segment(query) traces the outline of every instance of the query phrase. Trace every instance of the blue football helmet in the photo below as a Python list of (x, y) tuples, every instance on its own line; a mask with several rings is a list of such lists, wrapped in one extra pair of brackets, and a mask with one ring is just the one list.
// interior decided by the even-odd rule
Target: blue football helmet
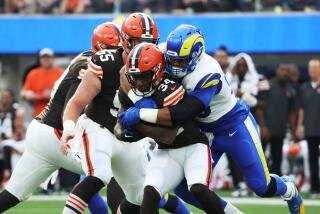
[(201, 32), (198, 28), (191, 25), (180, 25), (174, 30), (170, 33), (167, 39), (165, 51), (166, 71), (171, 74), (178, 78), (182, 78), (186, 75), (192, 72), (195, 68), (200, 59), (201, 56), (204, 51), (204, 38)]

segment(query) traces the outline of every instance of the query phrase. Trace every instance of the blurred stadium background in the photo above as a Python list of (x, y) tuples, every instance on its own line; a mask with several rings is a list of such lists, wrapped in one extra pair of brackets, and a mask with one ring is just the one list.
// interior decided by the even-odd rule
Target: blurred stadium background
[[(229, 56), (227, 62), (231, 63), (234, 56), (242, 52), (250, 55), (256, 68), (262, 79), (269, 80), (275, 77), (277, 68), (279, 64), (289, 65), (298, 72), (298, 78), (295, 83), (297, 88), (304, 83), (309, 81), (308, 66), (309, 60), (314, 59), (320, 60), (320, 0), (173, 0), (29, 0), (0, 0), (0, 89), (8, 88), (12, 90), (16, 96), (16, 100), (26, 109), (26, 123), (32, 119), (32, 106), (18, 97), (29, 70), (38, 64), (39, 51), (43, 48), (51, 48), (56, 56), (56, 62), (60, 67), (65, 68), (73, 57), (79, 53), (91, 48), (91, 34), (96, 25), (108, 21), (113, 21), (120, 25), (127, 13), (138, 11), (145, 12), (152, 15), (158, 25), (161, 38), (159, 42), (164, 42), (169, 32), (181, 24), (191, 24), (200, 28), (205, 36), (206, 46), (206, 52), (214, 56), (217, 50), (224, 50)], [(320, 213), (320, 190), (310, 191), (310, 170), (306, 169), (308, 160), (299, 149), (298, 154), (288, 155), (286, 148), (279, 152), (284, 156), (281, 168), (281, 174), (290, 174), (294, 176), (307, 197), (312, 199), (307, 208), (307, 213)], [(214, 188), (222, 190), (226, 197), (235, 196), (251, 196), (250, 190), (245, 187), (241, 187), (241, 181), (235, 187), (226, 159), (223, 159), (220, 169), (218, 169)], [(239, 206), (249, 213), (272, 213), (287, 213), (286, 209), (277, 203), (272, 206), (263, 207), (251, 204), (249, 199), (247, 209), (244, 201)], [(31, 201), (7, 213), (43, 213), (39, 207), (50, 209), (50, 203), (45, 202)], [(62, 203), (52, 202), (57, 208), (45, 213), (55, 213), (62, 208)], [(274, 158), (267, 146), (266, 153), (271, 163)], [(244, 193), (233, 192), (239, 188), (245, 189)], [(292, 141), (293, 137), (286, 137), (285, 142)], [(320, 117), (317, 124), (320, 128)], [(284, 146), (291, 147), (289, 142)], [(312, 179), (320, 180), (318, 176)]]

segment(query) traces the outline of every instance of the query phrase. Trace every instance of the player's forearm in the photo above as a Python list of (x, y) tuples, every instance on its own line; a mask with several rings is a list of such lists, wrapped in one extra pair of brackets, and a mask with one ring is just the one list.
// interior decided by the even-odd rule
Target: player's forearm
[(82, 104), (78, 102), (77, 102), (72, 98), (68, 103), (65, 109), (63, 117), (63, 121), (73, 121), (75, 124), (78, 119), (81, 113), (85, 107), (86, 106)]
[(175, 139), (177, 134), (177, 130), (176, 128), (172, 129), (173, 128), (167, 128), (149, 124), (144, 123), (140, 123), (134, 126), (134, 128), (142, 134), (147, 137), (149, 137), (155, 140), (165, 144), (171, 144), (173, 143)]
[(140, 119), (143, 121), (154, 124), (161, 125), (167, 127), (172, 127), (171, 115), (169, 110), (168, 108), (158, 109), (146, 109), (144, 108), (140, 110)]

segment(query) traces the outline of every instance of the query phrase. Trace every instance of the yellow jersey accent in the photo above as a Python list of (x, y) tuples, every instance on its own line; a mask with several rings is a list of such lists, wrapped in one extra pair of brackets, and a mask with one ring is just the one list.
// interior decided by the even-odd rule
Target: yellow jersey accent
[(165, 201), (168, 201), (169, 197), (169, 194), (167, 192), (164, 197)]
[(206, 88), (210, 87), (211, 86), (217, 85), (219, 83), (219, 79), (215, 79), (208, 82), (208, 80), (216, 73), (213, 73), (209, 75), (206, 79), (201, 86), (201, 88), (205, 89)]
[(270, 182), (270, 177), (269, 170), (267, 166), (266, 160), (264, 154), (260, 139), (259, 135), (258, 135), (256, 130), (254, 126), (251, 121), (249, 122), (250, 119), (248, 117), (245, 121), (246, 124), (248, 128), (248, 130), (253, 139), (255, 147), (256, 147), (260, 160), (263, 166), (266, 179), (267, 184), (271, 183)]
[(192, 35), (186, 39), (180, 49), (179, 57), (180, 56), (188, 56), (190, 54), (191, 50), (191, 49), (193, 45), (194, 44), (198, 42), (201, 42), (203, 45), (204, 47), (204, 41), (203, 37), (199, 34), (194, 34)]

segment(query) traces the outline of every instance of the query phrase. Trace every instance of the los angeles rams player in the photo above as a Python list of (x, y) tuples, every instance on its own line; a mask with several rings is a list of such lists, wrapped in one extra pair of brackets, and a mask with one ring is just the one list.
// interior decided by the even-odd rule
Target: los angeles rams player
[(216, 61), (204, 52), (204, 39), (200, 30), (194, 26), (188, 25), (181, 25), (171, 32), (167, 39), (165, 52), (166, 64), (166, 70), (181, 81), (189, 94), (177, 105), (162, 109), (132, 108), (127, 111), (128, 116), (124, 117), (122, 121), (123, 126), (127, 128), (141, 120), (148, 122), (166, 126), (178, 125), (191, 118), (195, 117), (198, 122), (200, 128), (204, 131), (214, 135), (211, 147), (214, 166), (225, 151), (237, 163), (245, 177), (249, 186), (258, 196), (263, 197), (281, 196), (288, 204), (291, 213), (295, 214), (304, 213), (304, 207), (302, 199), (293, 182), (286, 178), (281, 178), (277, 175), (269, 173), (261, 145), (259, 134), (258, 134), (256, 122), (249, 110), (248, 106), (236, 99), (220, 67)]

